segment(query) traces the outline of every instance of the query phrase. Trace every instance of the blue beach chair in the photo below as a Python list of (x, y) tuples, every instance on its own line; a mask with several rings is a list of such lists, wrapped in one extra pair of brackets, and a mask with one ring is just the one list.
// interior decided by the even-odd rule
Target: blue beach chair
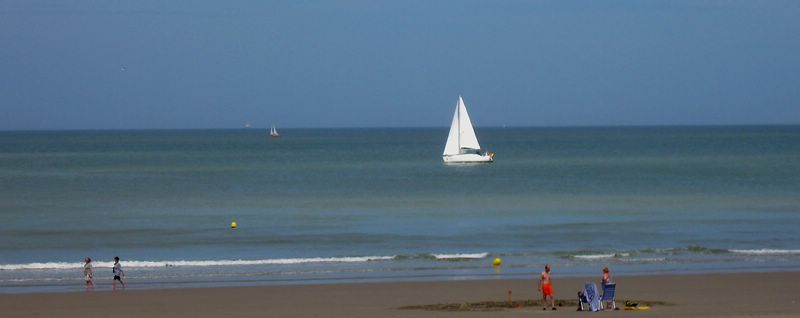
[[(583, 311), (587, 310), (592, 311), (599, 311), (602, 306), (595, 283), (588, 282), (584, 284), (584, 288), (581, 295), (579, 295), (579, 310)], [(586, 304), (586, 307), (583, 306)]]
[(615, 295), (615, 291), (616, 283), (608, 283), (603, 285), (603, 293), (600, 299), (601, 303), (603, 309), (605, 309), (607, 303), (611, 303), (611, 308), (616, 311)]

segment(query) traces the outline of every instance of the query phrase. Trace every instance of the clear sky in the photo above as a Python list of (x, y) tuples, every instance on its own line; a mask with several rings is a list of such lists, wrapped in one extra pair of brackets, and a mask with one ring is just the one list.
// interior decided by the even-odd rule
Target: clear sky
[(476, 126), (673, 125), (718, 124), (800, 124), (800, 1), (562, 1), (474, 1), (462, 0), (412, 1), (216, 1), (70, 1), (0, 0), (0, 130), (155, 128), (238, 128), (248, 121), (255, 127), (362, 127), (449, 126), (458, 93), (463, 95)]

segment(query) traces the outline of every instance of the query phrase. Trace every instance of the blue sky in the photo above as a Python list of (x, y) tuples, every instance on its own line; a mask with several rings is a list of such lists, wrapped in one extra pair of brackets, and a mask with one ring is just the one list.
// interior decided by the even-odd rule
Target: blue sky
[(268, 1), (0, 1), (0, 130), (56, 129), (179, 128), (237, 128), (249, 121), (253, 126), (266, 127), (272, 122), (281, 127), (383, 127), (448, 126), (458, 94), (463, 94), (476, 126), (502, 126), (800, 124), (800, 1)]

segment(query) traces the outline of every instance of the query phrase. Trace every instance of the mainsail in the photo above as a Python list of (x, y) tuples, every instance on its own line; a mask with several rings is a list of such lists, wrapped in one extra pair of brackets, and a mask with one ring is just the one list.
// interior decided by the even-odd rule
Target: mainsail
[(480, 147), (478, 140), (476, 136), (464, 103), (463, 98), (459, 96), (449, 134), (444, 151), (443, 155), (454, 155), (464, 153), (461, 149), (465, 149), (479, 151)]

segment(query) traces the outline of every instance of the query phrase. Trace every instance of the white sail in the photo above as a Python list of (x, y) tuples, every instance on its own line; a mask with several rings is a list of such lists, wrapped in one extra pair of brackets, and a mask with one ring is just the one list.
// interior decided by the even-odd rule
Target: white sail
[(278, 137), (279, 135), (277, 131), (277, 130), (273, 124), (270, 130), (270, 135), (273, 137)]
[(454, 155), (462, 153), (462, 149), (470, 149), (479, 150), (480, 146), (476, 136), (462, 97), (460, 95), (459, 97), (451, 125), (449, 134), (443, 155)]
[(454, 155), (459, 154), (459, 146), (460, 142), (459, 133), (459, 111), (460, 105), (457, 103), (453, 117), (448, 137), (443, 154), (444, 155)]
[(461, 150), (465, 148), (479, 150), (480, 146), (466, 109), (466, 107), (461, 96), (459, 96), (459, 105), (458, 103), (459, 110), (458, 114), (459, 116), (460, 134), (459, 132), (460, 146)]
[(462, 97), (459, 96), (448, 137), (443, 154), (443, 160), (447, 163), (493, 162), (494, 153), (486, 152), (481, 153), (481, 149)]

